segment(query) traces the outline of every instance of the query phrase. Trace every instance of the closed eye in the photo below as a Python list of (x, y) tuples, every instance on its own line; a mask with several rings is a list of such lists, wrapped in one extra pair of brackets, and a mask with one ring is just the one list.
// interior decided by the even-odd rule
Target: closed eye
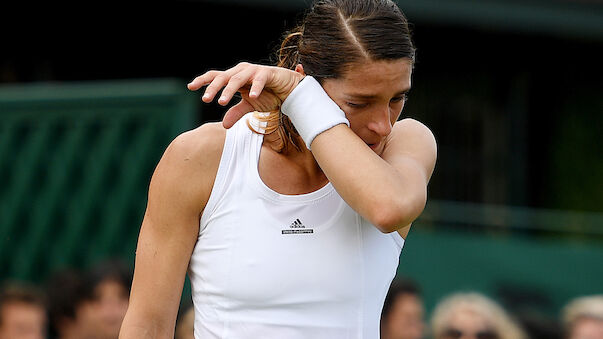
[(363, 108), (368, 106), (368, 104), (366, 103), (360, 103), (346, 102), (347, 105), (352, 108)]
[(402, 96), (392, 98), (391, 101), (391, 102), (395, 102), (395, 103), (403, 101), (407, 101), (408, 100), (408, 96), (405, 92)]

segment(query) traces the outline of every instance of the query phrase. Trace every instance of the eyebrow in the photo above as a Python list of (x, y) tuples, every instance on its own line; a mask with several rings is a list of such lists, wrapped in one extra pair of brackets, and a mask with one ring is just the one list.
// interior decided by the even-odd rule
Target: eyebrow
[[(366, 99), (364, 100), (374, 99), (378, 97), (378, 95), (370, 94), (348, 93), (350, 94), (346, 94), (346, 96), (351, 97), (357, 99)], [(395, 94), (394, 97), (401, 96), (407, 94), (410, 90), (411, 89), (406, 89), (408, 90), (401, 91)]]

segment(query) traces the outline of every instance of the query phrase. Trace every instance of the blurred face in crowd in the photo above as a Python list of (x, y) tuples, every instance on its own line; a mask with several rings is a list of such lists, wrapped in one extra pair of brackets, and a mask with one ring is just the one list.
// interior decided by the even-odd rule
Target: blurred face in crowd
[(44, 309), (38, 305), (21, 302), (12, 302), (4, 305), (0, 311), (0, 339), (44, 339), (46, 330), (46, 313)]
[(424, 327), (423, 317), (424, 315), (424, 310), (420, 298), (415, 295), (409, 294), (403, 294), (396, 297), (389, 314), (388, 317), (383, 325), (384, 327), (384, 338), (391, 339), (419, 339), (423, 337)]
[(457, 312), (453, 313), (448, 320), (447, 325), (437, 339), (499, 339), (498, 335), (483, 316), (469, 309), (462, 309)]
[(569, 336), (569, 339), (603, 339), (603, 320), (592, 318), (582, 318), (575, 323)]
[(82, 310), (82, 321), (87, 329), (85, 332), (92, 333), (97, 338), (117, 338), (124, 317), (128, 306), (128, 292), (124, 286), (118, 282), (112, 279), (107, 279), (98, 284), (94, 290), (93, 299), (85, 303)]

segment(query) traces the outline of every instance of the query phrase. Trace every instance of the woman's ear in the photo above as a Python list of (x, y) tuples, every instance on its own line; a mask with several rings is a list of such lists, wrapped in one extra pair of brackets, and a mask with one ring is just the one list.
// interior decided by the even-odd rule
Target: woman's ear
[(304, 76), (306, 75), (304, 71), (303, 66), (302, 64), (297, 64), (297, 66), (295, 68), (295, 72), (297, 72), (303, 75)]

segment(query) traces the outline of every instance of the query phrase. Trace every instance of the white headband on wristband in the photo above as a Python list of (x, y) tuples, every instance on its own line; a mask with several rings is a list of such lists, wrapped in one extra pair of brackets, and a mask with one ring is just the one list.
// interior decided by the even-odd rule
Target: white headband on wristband
[(344, 112), (339, 107), (327, 94), (317, 80), (310, 76), (305, 76), (303, 80), (298, 84), (281, 105), (281, 112), (289, 118), (309, 149), (312, 142), (317, 135), (339, 124), (346, 124), (349, 128), (349, 122), (346, 117)]

